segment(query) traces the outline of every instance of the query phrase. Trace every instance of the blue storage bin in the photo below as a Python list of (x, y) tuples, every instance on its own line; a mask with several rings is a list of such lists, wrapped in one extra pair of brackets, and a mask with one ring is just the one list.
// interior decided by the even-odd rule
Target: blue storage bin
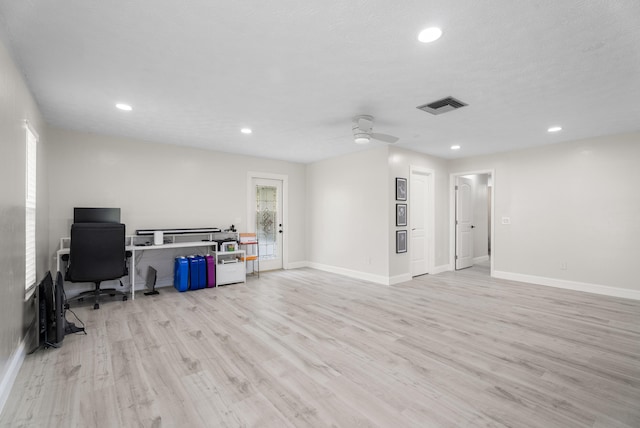
[(207, 283), (207, 279), (206, 262), (205, 258), (202, 256), (196, 256), (198, 268), (198, 289), (202, 289), (206, 287)]
[(190, 256), (186, 259), (188, 260), (189, 274), (189, 283), (188, 290), (195, 290), (199, 288), (199, 274), (198, 261), (196, 256)]
[(187, 291), (188, 287), (189, 277), (189, 271), (188, 260), (184, 257), (176, 257), (174, 265), (174, 286), (178, 291), (182, 292)]

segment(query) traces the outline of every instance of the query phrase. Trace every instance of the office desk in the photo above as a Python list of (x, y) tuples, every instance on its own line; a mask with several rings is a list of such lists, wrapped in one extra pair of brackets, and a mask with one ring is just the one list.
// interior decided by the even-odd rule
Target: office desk
[[(189, 242), (177, 242), (158, 245), (129, 245), (125, 246), (126, 251), (130, 251), (132, 253), (129, 272), (129, 276), (131, 289), (130, 291), (132, 300), (135, 300), (135, 268), (136, 252), (140, 253), (144, 251), (187, 248), (218, 246), (215, 241), (191, 241)], [(61, 257), (65, 254), (69, 254), (69, 248), (60, 248), (56, 253), (57, 271), (61, 272)]]

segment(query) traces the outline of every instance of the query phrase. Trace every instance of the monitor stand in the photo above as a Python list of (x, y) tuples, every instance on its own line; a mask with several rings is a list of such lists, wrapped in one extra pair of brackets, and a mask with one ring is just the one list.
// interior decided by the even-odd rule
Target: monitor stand
[(65, 335), (72, 334), (80, 332), (85, 332), (85, 328), (83, 327), (78, 327), (73, 323), (65, 320)]

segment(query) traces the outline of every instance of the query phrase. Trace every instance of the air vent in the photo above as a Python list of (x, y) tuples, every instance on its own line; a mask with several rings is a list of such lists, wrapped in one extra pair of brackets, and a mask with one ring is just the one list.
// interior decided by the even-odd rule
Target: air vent
[(463, 107), (468, 105), (452, 97), (447, 97), (442, 99), (417, 107), (419, 109), (432, 114), (437, 115)]

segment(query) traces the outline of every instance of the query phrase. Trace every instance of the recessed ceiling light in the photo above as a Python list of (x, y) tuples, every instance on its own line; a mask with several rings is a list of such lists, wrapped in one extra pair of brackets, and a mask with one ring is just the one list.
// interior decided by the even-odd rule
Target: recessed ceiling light
[(242, 128), (241, 131), (243, 134), (251, 134), (252, 132), (253, 131), (249, 128)]
[(562, 127), (558, 126), (555, 126), (548, 128), (548, 132), (552, 133), (561, 131), (562, 129)]
[(442, 34), (442, 30), (437, 27), (432, 27), (424, 29), (420, 32), (418, 36), (418, 40), (423, 43), (429, 43), (439, 39)]
[(130, 105), (122, 103), (118, 103), (117, 105), (116, 103), (116, 108), (117, 108), (124, 111), (131, 111), (132, 109), (132, 107)]
[(449, 148), (451, 148), (451, 150), (458, 150), (462, 147), (459, 145), (453, 145)]

